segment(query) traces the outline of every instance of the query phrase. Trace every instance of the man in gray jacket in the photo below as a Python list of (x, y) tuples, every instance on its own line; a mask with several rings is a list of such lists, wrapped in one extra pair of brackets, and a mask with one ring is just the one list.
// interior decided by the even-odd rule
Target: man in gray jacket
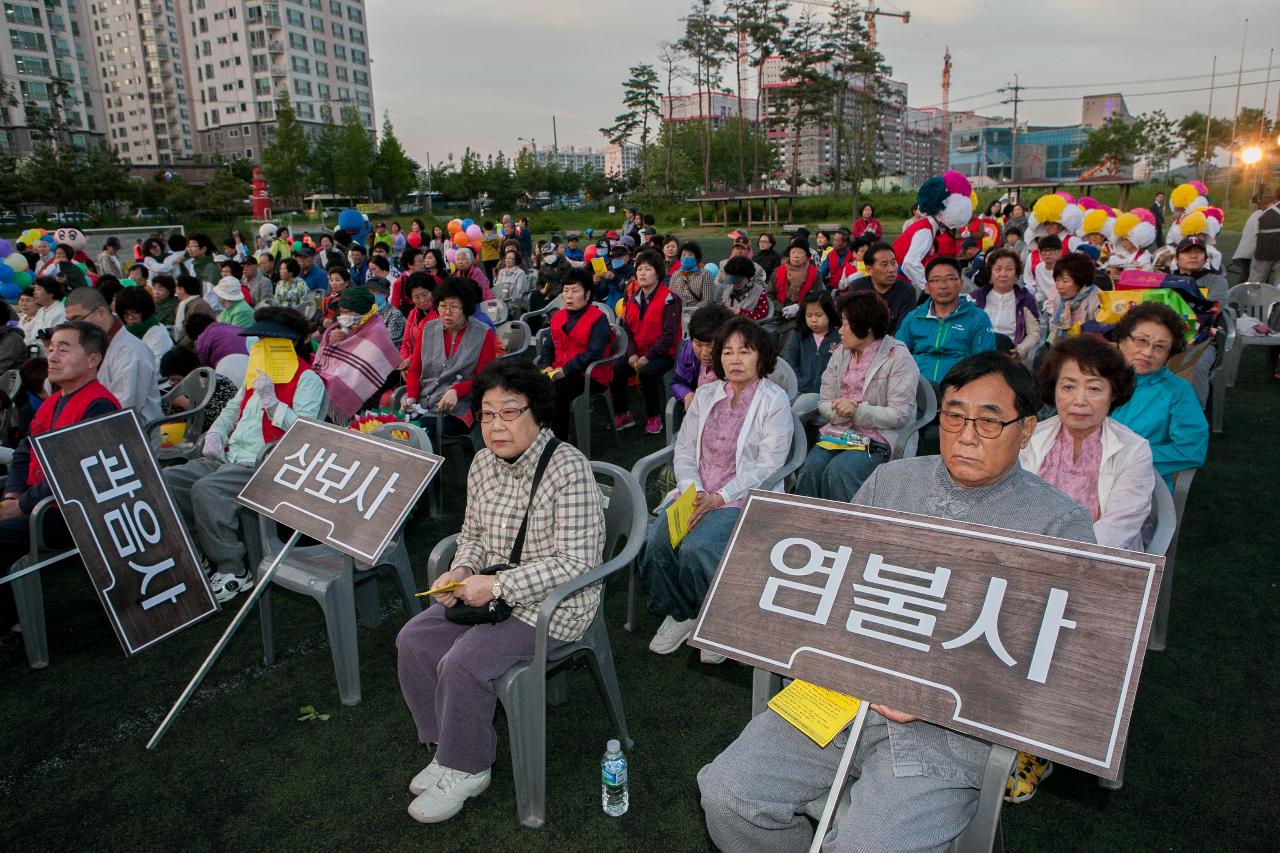
[[(1094, 543), (1090, 514), (1060, 491), (1020, 467), (1017, 456), (1035, 430), (1040, 395), (1030, 373), (1004, 355), (989, 351), (959, 361), (941, 381), (940, 456), (905, 459), (880, 466), (861, 487), (853, 503)], [(850, 809), (825, 840), (824, 851), (941, 851), (965, 828), (975, 809), (990, 744), (873, 703), (854, 756)], [(777, 851), (806, 849), (813, 835), (803, 807), (830, 791), (846, 741), (844, 732), (824, 749), (770, 709), (754, 718), (734, 742), (697, 775), (710, 836), (721, 850)]]

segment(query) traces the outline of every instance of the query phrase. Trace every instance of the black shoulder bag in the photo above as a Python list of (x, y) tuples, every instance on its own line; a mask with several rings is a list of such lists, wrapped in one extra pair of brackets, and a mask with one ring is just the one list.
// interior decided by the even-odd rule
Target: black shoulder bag
[[(527, 530), (529, 515), (540, 482), (554, 452), (560, 443), (558, 439), (551, 437), (540, 456), (532, 481), (529, 503), (514, 541), (508, 562), (487, 567), (480, 571), (480, 575), (493, 575), (500, 571), (510, 569), (519, 565)], [(512, 612), (512, 607), (503, 599), (494, 599), (481, 606), (467, 605), (459, 599), (453, 606), (446, 608), (445, 614), (447, 619), (455, 624), (470, 625), (496, 623), (507, 620)]]

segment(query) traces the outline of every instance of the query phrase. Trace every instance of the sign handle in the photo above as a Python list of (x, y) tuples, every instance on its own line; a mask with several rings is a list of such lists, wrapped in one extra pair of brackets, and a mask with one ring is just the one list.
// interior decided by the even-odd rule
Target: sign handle
[(852, 761), (865, 721), (869, 706), (868, 701), (864, 699), (860, 703), (854, 719), (849, 729), (847, 743), (841, 758), (838, 769), (811, 844), (808, 853), (820, 853), (825, 836), (842, 795)]
[(267, 587), (275, 573), (288, 553), (301, 536), (301, 532), (295, 530), (263, 574), (258, 580), (250, 595), (215, 645), (183, 692), (164, 718), (146, 746), (146, 750), (154, 750), (159, 742), (210, 670), (232, 637), (247, 617), (249, 612)]

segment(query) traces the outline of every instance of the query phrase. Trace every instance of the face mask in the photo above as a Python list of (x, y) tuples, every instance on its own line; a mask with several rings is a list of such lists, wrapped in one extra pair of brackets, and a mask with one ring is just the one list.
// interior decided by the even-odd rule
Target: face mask
[(545, 255), (542, 260), (543, 264), (549, 266), (555, 264), (557, 257), (556, 255)]
[(380, 310), (388, 306), (387, 298), (381, 293), (375, 293), (374, 296), (375, 303)]
[(359, 318), (353, 315), (340, 315), (338, 318), (339, 325), (343, 331), (348, 331), (356, 322)]
[(680, 267), (683, 272), (692, 272), (696, 270), (697, 266), (697, 261), (695, 257), (686, 256), (681, 258)]
[(626, 263), (625, 259), (620, 258), (614, 259), (611, 262), (612, 269), (618, 270), (624, 267)]

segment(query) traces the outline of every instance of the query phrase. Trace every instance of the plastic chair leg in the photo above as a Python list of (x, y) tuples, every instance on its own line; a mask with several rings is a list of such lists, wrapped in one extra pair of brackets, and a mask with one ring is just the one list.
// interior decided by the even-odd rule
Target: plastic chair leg
[(371, 628), (380, 625), (383, 620), (380, 604), (376, 569), (370, 568), (359, 573), (359, 581), (355, 585), (355, 603), (360, 625)]
[(346, 574), (330, 583), (320, 603), (323, 610), (340, 697), (342, 704), (353, 705), (361, 702), (361, 691), (354, 591), (351, 575)]
[(561, 669), (548, 677), (546, 690), (547, 704), (552, 705), (562, 705), (567, 703), (569, 695), (567, 670)]
[[(35, 669), (48, 667), (49, 659), (47, 632), (43, 602), (42, 582), (39, 570), (10, 583), (14, 596), (26, 654), (31, 668)], [(22, 558), (14, 564), (11, 571), (15, 571), (30, 564), (29, 558)]]
[(629, 632), (634, 632), (636, 624), (639, 579), (638, 558), (628, 567), (628, 587), (627, 616), (623, 628)]
[(417, 588), (410, 560), (405, 542), (405, 536), (403, 531), (397, 539), (396, 544), (391, 554), (390, 561), (394, 568), (405, 608), (409, 611), (410, 615), (416, 615), (422, 611), (421, 600), (416, 596)]
[(1223, 376), (1223, 367), (1218, 367), (1210, 381), (1210, 401), (1212, 433), (1217, 434), (1222, 433), (1225, 407), (1225, 380)]
[(1166, 552), (1166, 561), (1149, 636), (1148, 649), (1152, 651), (1164, 651), (1166, 647), (1169, 616), (1171, 605), (1177, 546), (1177, 533)]
[(622, 697), (607, 632), (602, 621), (597, 618), (600, 629), (597, 637), (593, 637), (591, 643), (592, 651), (587, 658), (601, 694), (604, 699), (612, 724), (619, 740), (627, 750), (635, 746), (628, 731)]
[(266, 665), (272, 665), (275, 661), (274, 634), (273, 626), (272, 597), (273, 591), (269, 588), (263, 591), (258, 603), (263, 649), (263, 658)]
[(507, 719), (518, 813), (521, 824), (530, 828), (539, 828), (545, 823), (546, 723), (545, 674), (526, 667), (500, 689), (499, 695), (503, 703)]
[(571, 412), (573, 417), (576, 445), (581, 452), (589, 459), (591, 454), (590, 394), (585, 392), (571, 402)]

